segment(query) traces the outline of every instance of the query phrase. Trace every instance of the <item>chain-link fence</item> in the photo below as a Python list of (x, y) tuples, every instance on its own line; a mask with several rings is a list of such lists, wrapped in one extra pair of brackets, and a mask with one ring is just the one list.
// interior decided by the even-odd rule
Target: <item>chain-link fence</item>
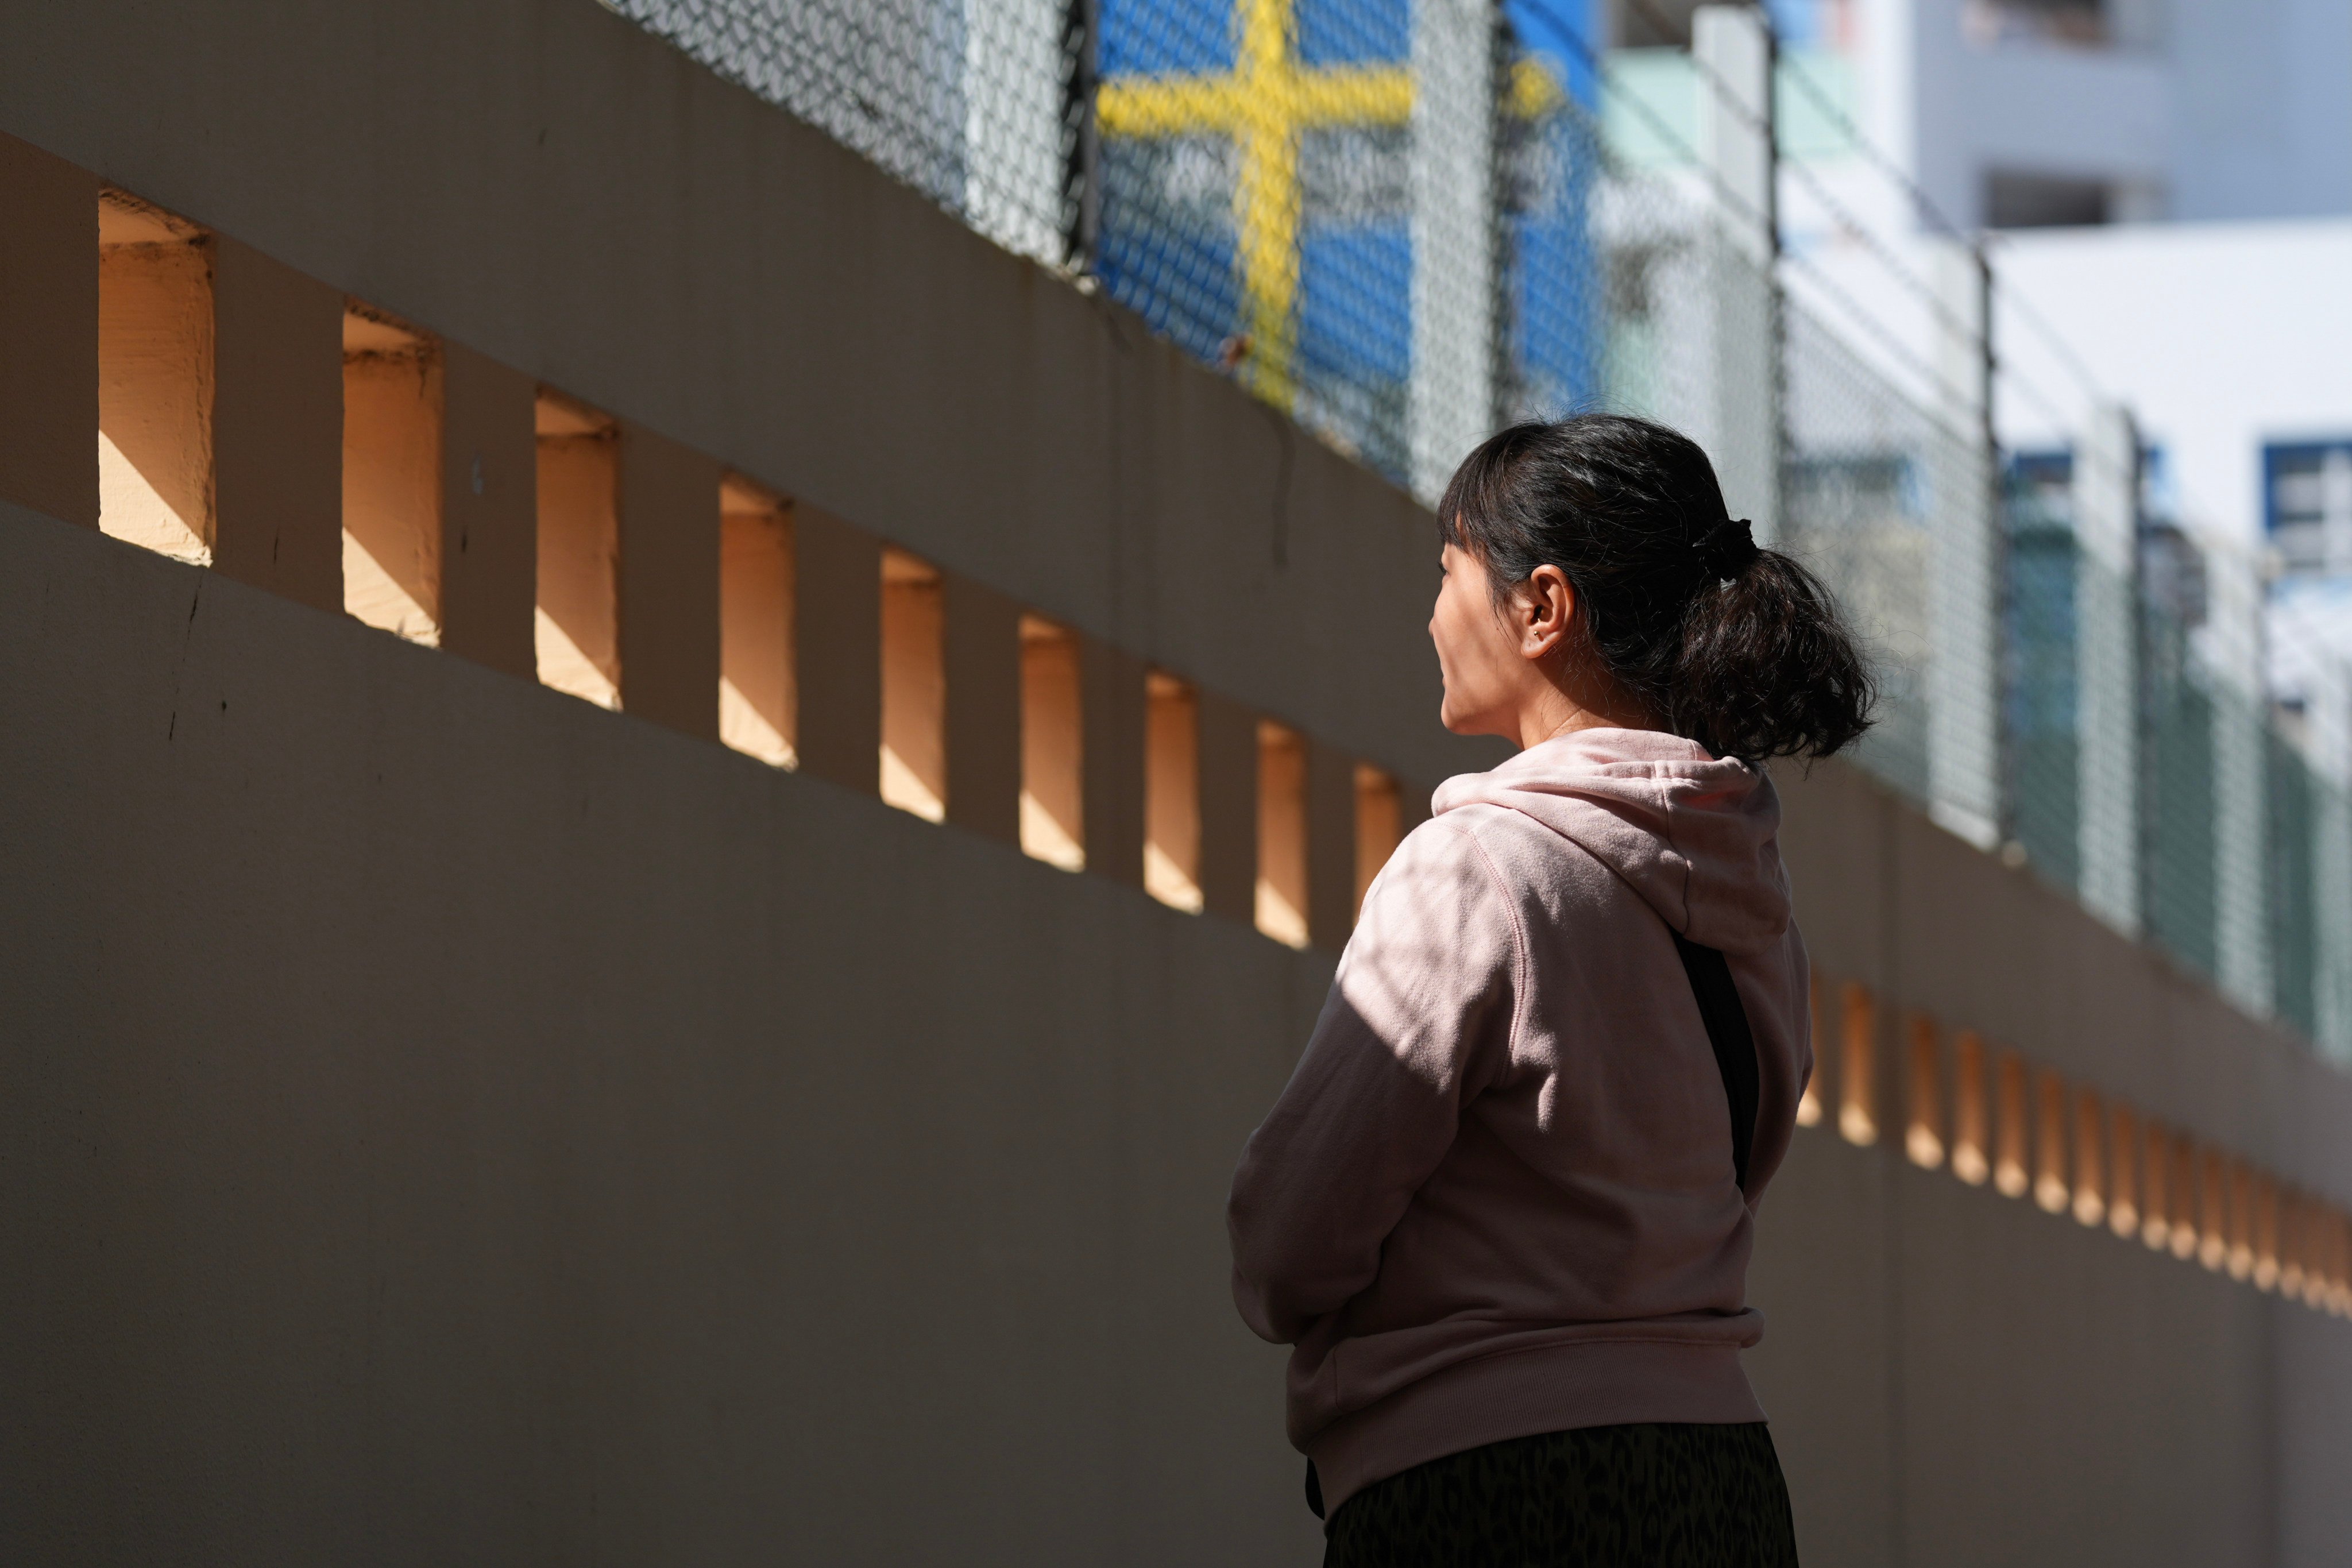
[[(2267, 637), (2261, 574), (2147, 503), (2135, 437), (2104, 425), (1997, 463), (1990, 441), (1989, 302), (1966, 297), (1973, 258), (1939, 283), (1916, 269), (1907, 235), (1876, 233), (1804, 160), (1861, 135), (1801, 66), (1742, 88), (1738, 51), (1604, 53), (1550, 0), (606, 0), (692, 55), (850, 146), (1001, 245), (1089, 283), (1327, 442), (1430, 500), (1466, 449), (1509, 418), (1603, 406), (1646, 414), (1686, 430), (1714, 455), (1731, 508), (1825, 576), (1876, 657), (1885, 700), (1860, 760), (1949, 826), (2075, 893), (2096, 913), (2352, 1058), (2352, 680), (2309, 639)], [(1878, 332), (1869, 295), (1779, 247), (1780, 191), (1858, 244), (1926, 328)], [(1740, 139), (1749, 138), (1768, 174), (1742, 184)], [(1774, 100), (1802, 111), (1775, 134)]]

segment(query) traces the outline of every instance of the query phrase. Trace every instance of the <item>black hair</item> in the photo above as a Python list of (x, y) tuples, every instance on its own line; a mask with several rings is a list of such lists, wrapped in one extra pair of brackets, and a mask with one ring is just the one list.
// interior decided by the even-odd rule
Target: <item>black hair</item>
[(1550, 423), (1519, 423), (1486, 439), (1456, 469), (1438, 510), (1441, 539), (1480, 560), (1499, 604), (1541, 565), (1556, 565), (1574, 589), (1581, 637), (1606, 673), (1661, 726), (1721, 756), (1756, 763), (1780, 756), (1824, 757), (1847, 747), (1869, 727), (1875, 693), (1870, 671), (1823, 584), (1792, 556), (1753, 545), (1748, 522), (1730, 519), (1709, 458), (1689, 437), (1651, 420), (1590, 413)]

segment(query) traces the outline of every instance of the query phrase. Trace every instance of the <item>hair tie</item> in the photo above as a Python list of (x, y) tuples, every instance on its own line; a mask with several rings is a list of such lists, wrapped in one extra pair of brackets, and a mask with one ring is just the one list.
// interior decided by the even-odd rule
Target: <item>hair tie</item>
[(1693, 548), (1712, 579), (1722, 580), (1738, 577), (1761, 552), (1753, 540), (1749, 520), (1727, 520), (1705, 534)]

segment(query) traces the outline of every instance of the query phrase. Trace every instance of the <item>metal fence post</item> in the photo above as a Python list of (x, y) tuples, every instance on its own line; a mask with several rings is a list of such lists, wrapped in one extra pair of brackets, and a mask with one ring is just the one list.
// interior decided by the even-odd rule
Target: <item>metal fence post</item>
[(1410, 45), (1413, 95), (1410, 123), (1411, 350), (1407, 420), (1412, 489), (1425, 501), (1434, 502), (1463, 457), (1490, 433), (1496, 386), (1498, 266), (1494, 222), (1496, 146), (1495, 0), (1413, 0)]
[(2263, 595), (2258, 563), (2245, 548), (2208, 542), (2205, 547), (2210, 599), (2204, 646), (2205, 662), (2213, 680), (2211, 750), (2214, 815), (2214, 909), (2217, 978), (2221, 991), (2258, 1016), (2271, 1012), (2273, 1001), (2268, 934), (2267, 736), (2262, 626)]
[(1064, 164), (1063, 0), (966, 0), (963, 82), (965, 184), (964, 211), (972, 226), (1008, 248), (1049, 263), (1061, 259)]
[(1982, 253), (1963, 242), (1933, 240), (1935, 286), (1944, 318), (1937, 363), (1964, 455), (1951, 474), (1932, 475), (1934, 530), (1929, 551), (1927, 770), (1930, 816), (1979, 847), (1990, 848), (2000, 837), (2000, 616), (2002, 554), (1996, 447), (1992, 429), (1992, 363), (1990, 351), (1990, 278)]
[(2352, 669), (2333, 657), (2317, 660), (2306, 699), (2311, 753), (2321, 781), (2313, 843), (2315, 931), (2314, 992), (2317, 1040), (2323, 1054), (2340, 1064), (2352, 1065)]
[(1062, 47), (1064, 94), (1061, 132), (1065, 160), (1062, 188), (1062, 263), (1071, 270), (1087, 275), (1097, 270), (1101, 214), (1101, 157), (1096, 103), (1099, 77), (1100, 0), (1066, 0), (1064, 9)]
[(2081, 897), (2087, 909), (2114, 928), (2131, 936), (2140, 931), (2137, 542), (2141, 465), (2137, 430), (2127, 408), (2104, 405), (2094, 411), (2073, 468), (2074, 534), (2077, 547), (2075, 639), (2078, 832)]
[(1780, 321), (1777, 299), (1777, 172), (1773, 117), (1774, 37), (1760, 7), (1709, 4), (1693, 16), (1693, 55), (1697, 67), (1697, 152), (1717, 194), (1709, 257), (1713, 316), (1710, 422), (1711, 451), (1729, 508), (1752, 521), (1760, 544), (1779, 538), (1783, 417)]

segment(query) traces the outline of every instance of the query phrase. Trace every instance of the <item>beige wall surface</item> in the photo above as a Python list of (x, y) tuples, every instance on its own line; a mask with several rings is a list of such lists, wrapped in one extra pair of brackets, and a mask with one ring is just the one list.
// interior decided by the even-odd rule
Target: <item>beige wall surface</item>
[[(1317, 1543), (1279, 1429), (1280, 1353), (1249, 1339), (1229, 1303), (1221, 1205), (1237, 1148), (1284, 1079), (1328, 980), (1328, 953), (1290, 952), (1233, 920), (1180, 914), (1108, 878), (1065, 876), (996, 841), (442, 655), (50, 519), (0, 510), (0, 720), (14, 759), (0, 780), (0, 1368), (13, 1398), (0, 1447), (0, 1559), (55, 1563), (377, 1561), (1311, 1563)], [(2331, 1563), (2352, 1525), (2339, 1468), (2352, 1403), (2352, 1326), (1954, 1179), (1807, 1131), (1766, 1205), (1752, 1286), (1770, 1329), (1750, 1363), (1776, 1425), (1811, 1564)], [(1881, 966), (1914, 963), (1905, 921), (1849, 918), (1903, 892), (1907, 816), (1860, 780), (1827, 771), (1792, 793), (1791, 852), (1824, 965), (1850, 975), (1873, 928)], [(2334, 1082), (2290, 1063), (2230, 1075), (2260, 1045), (2245, 1027), (2156, 1043), (2227, 1088), (2216, 1116), (2317, 1126)], [(2005, 874), (1957, 895), (1989, 926), (2062, 937), (2083, 918)], [(2098, 1064), (2024, 1032), (2015, 1042), (2084, 1077)]]

